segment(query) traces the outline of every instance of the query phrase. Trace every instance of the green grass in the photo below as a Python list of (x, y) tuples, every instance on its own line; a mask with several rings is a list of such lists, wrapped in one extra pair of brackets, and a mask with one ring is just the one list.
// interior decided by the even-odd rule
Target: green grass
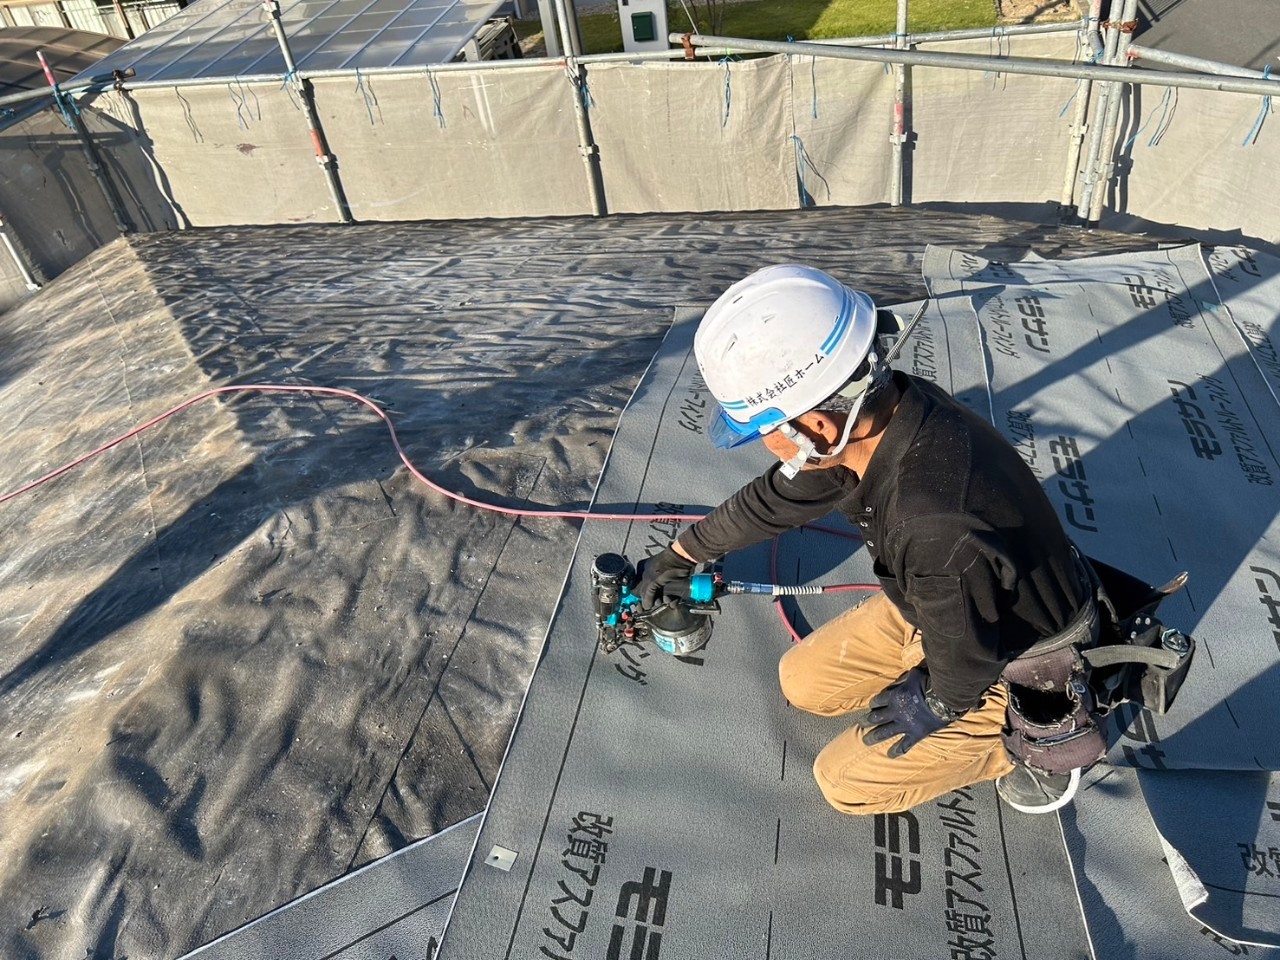
[[(895, 29), (896, 0), (746, 0), (725, 5), (723, 35), (757, 39), (784, 40), (789, 36), (796, 40), (833, 38), (888, 33)], [(993, 26), (996, 22), (993, 0), (911, 0), (909, 27), (913, 31)], [(585, 52), (596, 53), (622, 51), (621, 33), (616, 9), (609, 12), (579, 15)], [(669, 3), (669, 26), (672, 31), (689, 30), (689, 19), (679, 2)], [(541, 30), (537, 20), (516, 21), (517, 32), (523, 38)]]

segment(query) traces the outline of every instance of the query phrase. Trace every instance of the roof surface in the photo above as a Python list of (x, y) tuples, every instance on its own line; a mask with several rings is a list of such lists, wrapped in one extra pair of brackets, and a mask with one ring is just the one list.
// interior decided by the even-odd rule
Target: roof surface
[(0, 96), (45, 87), (47, 82), (36, 56), (37, 49), (44, 51), (57, 80), (64, 81), (91, 68), (102, 58), (121, 46), (123, 41), (103, 34), (49, 27), (0, 28)]
[(1274, 72), (1280, 65), (1280, 13), (1274, 0), (1146, 0), (1138, 5), (1141, 29), (1135, 36), (1136, 43), (1162, 50), (1189, 55), (1259, 70), (1270, 64)]
[[(205, 401), (67, 475), (0, 507), (0, 602), (8, 639), (0, 649), (0, 823), (0, 956), (175, 956), (338, 876), (483, 809), (580, 532), (572, 520), (518, 520), (452, 504), (410, 479), (372, 413), (338, 400), (251, 398)], [(704, 303), (764, 262), (812, 262), (888, 302), (922, 296), (921, 261), (929, 241), (1011, 259), (1031, 248), (1050, 258), (1150, 245), (1122, 235), (921, 211), (827, 210), (208, 230), (134, 236), (100, 249), (5, 317), (0, 416), (6, 424), (0, 487), (7, 491), (211, 386), (264, 381), (350, 387), (375, 398), (392, 416), (410, 457), (443, 486), (503, 505), (582, 509), (588, 502), (621, 410), (681, 304)]]

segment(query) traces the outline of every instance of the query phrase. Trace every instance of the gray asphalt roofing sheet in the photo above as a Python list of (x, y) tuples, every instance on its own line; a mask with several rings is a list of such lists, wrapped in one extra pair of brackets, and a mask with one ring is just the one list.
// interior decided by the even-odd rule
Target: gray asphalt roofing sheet
[(480, 819), (479, 814), (351, 873), (185, 955), (183, 960), (251, 960), (262, 956), (278, 960), (383, 960), (394, 955), (408, 959), (429, 956), (439, 943), (463, 865), (474, 842)]
[[(672, 539), (675, 523), (587, 524), (447, 929), (441, 958), (630, 957), (1191, 957), (1220, 955), (1280, 942), (1280, 790), (1269, 771), (1280, 767), (1274, 703), (1278, 657), (1274, 571), (1280, 569), (1275, 490), (1280, 442), (1274, 387), (1277, 264), (1244, 251), (1217, 251), (1209, 262), (1193, 247), (1075, 261), (998, 263), (956, 251), (931, 249), (923, 270), (935, 302), (899, 365), (946, 387), (1004, 431), (1043, 481), (1067, 528), (1088, 553), (1157, 582), (1188, 568), (1192, 586), (1161, 609), (1167, 619), (1197, 636), (1201, 648), (1181, 698), (1167, 717), (1120, 710), (1109, 765), (1094, 768), (1075, 805), (1062, 816), (1027, 817), (999, 806), (990, 783), (958, 791), (904, 814), (852, 819), (827, 808), (808, 769), (817, 751), (846, 724), (793, 711), (776, 691), (776, 661), (790, 644), (773, 610), (759, 597), (726, 597), (710, 644), (692, 664), (649, 649), (596, 650), (587, 578), (593, 556), (611, 550), (639, 559)], [(682, 309), (621, 421), (597, 494), (597, 507), (697, 514), (726, 497), (768, 464), (765, 450), (714, 451), (702, 434), (713, 403), (698, 379), (690, 348), (699, 310)], [(837, 537), (801, 530), (781, 538), (775, 571), (782, 582), (866, 582), (873, 579), (867, 556)], [(726, 577), (769, 581), (776, 577), (768, 544), (727, 557)], [(803, 631), (846, 607), (849, 599), (805, 598), (793, 615)], [(505, 850), (515, 859), (507, 871), (485, 862)]]

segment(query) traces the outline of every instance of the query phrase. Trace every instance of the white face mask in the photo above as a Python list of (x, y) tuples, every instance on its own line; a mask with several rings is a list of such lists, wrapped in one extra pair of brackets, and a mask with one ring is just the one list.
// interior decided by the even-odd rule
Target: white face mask
[(853, 426), (857, 419), (866, 396), (866, 388), (855, 400), (853, 408), (849, 411), (842, 437), (835, 447), (826, 454), (816, 452), (816, 446), (810, 438), (798, 430), (788, 421), (777, 427), (778, 432), (797, 446), (797, 453), (783, 464), (780, 471), (789, 479), (794, 479), (807, 463), (816, 463), (839, 456), (847, 446)]
[(784, 462), (780, 471), (789, 479), (794, 479), (802, 469), (816, 453), (816, 448), (812, 440), (792, 426), (789, 422), (785, 422), (776, 428), (779, 433), (797, 446), (797, 453), (790, 459)]

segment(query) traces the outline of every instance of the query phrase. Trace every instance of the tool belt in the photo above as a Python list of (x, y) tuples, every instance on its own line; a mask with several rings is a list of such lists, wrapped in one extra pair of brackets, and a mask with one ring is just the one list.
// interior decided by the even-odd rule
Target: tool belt
[(1005, 666), (1001, 676), (1009, 691), (1005, 745), (1012, 758), (1037, 772), (1060, 775), (1100, 761), (1107, 748), (1107, 715), (1122, 703), (1134, 701), (1161, 715), (1170, 708), (1183, 682), (1195, 651), (1194, 639), (1166, 626), (1154, 616), (1159, 603), (1186, 585), (1186, 572), (1158, 588), (1073, 550), (1086, 599), (1064, 631), (1039, 642)]

